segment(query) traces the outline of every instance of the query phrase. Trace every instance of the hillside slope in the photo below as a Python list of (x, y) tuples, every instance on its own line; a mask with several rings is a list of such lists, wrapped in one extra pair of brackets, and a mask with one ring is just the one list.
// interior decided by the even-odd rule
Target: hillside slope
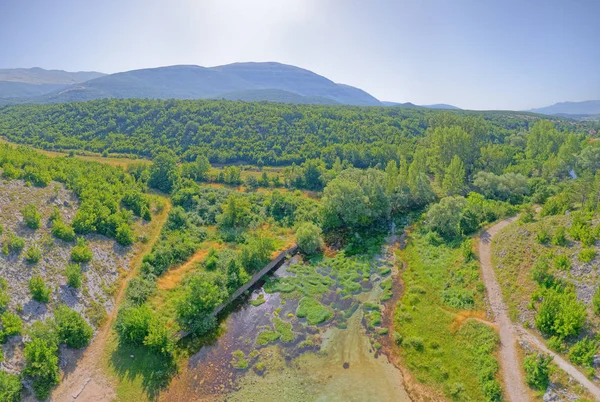
[(0, 98), (13, 98), (37, 96), (54, 91), (66, 88), (71, 85), (83, 82), (105, 75), (97, 72), (69, 72), (61, 70), (47, 70), (40, 68), (17, 68), (15, 69), (0, 69)]

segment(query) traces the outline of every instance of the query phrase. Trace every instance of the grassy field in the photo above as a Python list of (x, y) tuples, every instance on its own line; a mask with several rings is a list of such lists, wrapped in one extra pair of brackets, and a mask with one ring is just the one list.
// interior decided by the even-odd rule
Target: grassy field
[(452, 400), (495, 400), (493, 394), (497, 394), (500, 388), (496, 354), (498, 346), (498, 336), (485, 321), (484, 287), (481, 278), (477, 261), (466, 262), (460, 247), (455, 248), (445, 245), (430, 245), (422, 235), (415, 233), (409, 237), (407, 248), (397, 253), (406, 266), (401, 274), (405, 287), (405, 292), (395, 311), (395, 327), (401, 338), (397, 337), (397, 343), (401, 342), (401, 359), (417, 380), (440, 391)]

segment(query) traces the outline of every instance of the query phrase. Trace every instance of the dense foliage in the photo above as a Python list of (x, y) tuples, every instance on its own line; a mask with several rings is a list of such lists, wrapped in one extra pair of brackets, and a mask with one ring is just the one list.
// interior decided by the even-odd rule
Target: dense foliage
[[(130, 99), (126, 100), (102, 100), (83, 103), (8, 106), (0, 110), (0, 133), (12, 141), (49, 149), (73, 149), (131, 154), (150, 157), (162, 150), (173, 150), (184, 159), (193, 161), (197, 155), (205, 155), (214, 163), (227, 163), (244, 161), (256, 164), (276, 165), (300, 163), (308, 159), (320, 158), (330, 167), (337, 157), (357, 167), (384, 165), (389, 161), (409, 152), (416, 138), (423, 136), (427, 129), (447, 125), (437, 118), (444, 114), (440, 111), (423, 109), (377, 108), (212, 101), (167, 101)], [(467, 172), (479, 156), (478, 138), (464, 136), (463, 131), (477, 130), (477, 137), (489, 136), (492, 143), (502, 143), (505, 137), (528, 129), (540, 116), (526, 113), (496, 112), (478, 113), (456, 111), (451, 115), (466, 122), (450, 131), (436, 133), (434, 144), (441, 149), (447, 149), (449, 157), (436, 158), (435, 171), (445, 168), (459, 149), (464, 149), (459, 154)], [(485, 163), (492, 169), (501, 170), (504, 163), (512, 155), (506, 155), (502, 146), (494, 146), (485, 151)], [(541, 133), (530, 153), (537, 157), (545, 141), (555, 138)], [(468, 120), (469, 116), (484, 116), (477, 124)]]

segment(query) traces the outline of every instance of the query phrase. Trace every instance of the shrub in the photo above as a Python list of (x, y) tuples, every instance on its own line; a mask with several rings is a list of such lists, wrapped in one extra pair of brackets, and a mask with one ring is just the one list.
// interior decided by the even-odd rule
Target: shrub
[(19, 376), (14, 374), (10, 374), (4, 371), (0, 370), (0, 400), (6, 402), (17, 402), (21, 400), (21, 396), (22, 386), (21, 380)]
[(554, 282), (554, 278), (549, 272), (549, 263), (547, 257), (543, 256), (536, 261), (531, 271), (532, 279), (536, 282), (541, 286), (547, 288), (551, 287)]
[(579, 260), (584, 263), (588, 263), (592, 261), (593, 261), (596, 256), (596, 250), (591, 248), (587, 248), (589, 249), (582, 249), (579, 253)]
[(10, 297), (8, 291), (8, 284), (5, 278), (0, 278), (0, 311), (4, 310), (7, 308), (10, 301)]
[(2, 251), (6, 256), (11, 252), (20, 253), (23, 249), (25, 245), (25, 241), (23, 238), (16, 236), (13, 232), (8, 232), (4, 240)]
[(33, 245), (26, 251), (25, 255), (25, 259), (30, 263), (36, 263), (40, 261), (41, 257), (41, 250), (35, 245)]
[(75, 240), (75, 233), (72, 227), (68, 225), (61, 221), (54, 221), (52, 228), (52, 235), (55, 237), (64, 241), (71, 242)]
[(57, 384), (59, 379), (58, 356), (58, 348), (56, 344), (40, 337), (33, 337), (33, 339), (25, 344), (24, 353), (26, 362), (23, 371), (23, 375), (32, 379), (32, 383), (35, 394), (38, 399), (43, 400), (48, 396), (53, 386)]
[(129, 224), (124, 222), (118, 226), (116, 232), (115, 238), (117, 242), (121, 245), (126, 246), (133, 244), (134, 240), (134, 234)]
[(31, 295), (32, 293), (32, 298), (37, 301), (43, 303), (48, 303), (51, 291), (46, 285), (44, 279), (38, 275), (31, 277), (28, 284)]
[(424, 349), (424, 343), (422, 338), (418, 337), (408, 337), (404, 340), (403, 345), (406, 347), (410, 347), (418, 351), (423, 351)]
[(586, 313), (585, 305), (577, 301), (574, 293), (570, 292), (560, 293), (555, 290), (549, 289), (545, 291), (543, 301), (540, 306), (535, 319), (535, 325), (541, 332), (548, 336), (555, 335), (562, 338), (578, 335), (585, 321)]
[(594, 312), (596, 315), (600, 315), (600, 286), (599, 286), (596, 291), (592, 299), (592, 303)]
[(584, 338), (576, 343), (570, 348), (568, 356), (573, 363), (587, 367), (592, 367), (595, 356), (598, 350), (598, 346), (597, 342), (593, 340), (588, 338)]
[(475, 254), (473, 251), (473, 247), (472, 240), (469, 239), (462, 243), (461, 248), (461, 252), (463, 256), (464, 260), (465, 263), (469, 262), (475, 258)]
[(535, 389), (545, 391), (549, 383), (549, 365), (552, 360), (551, 356), (540, 354), (532, 354), (525, 357), (524, 362), (524, 366), (526, 377), (526, 381), (528, 385)]
[(82, 272), (80, 264), (68, 264), (66, 270), (67, 285), (73, 288), (80, 288), (82, 279)]
[(540, 244), (546, 244), (548, 243), (550, 239), (548, 231), (545, 227), (540, 227), (540, 228), (536, 235), (536, 242)]
[(556, 269), (564, 271), (569, 271), (571, 268), (571, 263), (569, 259), (566, 255), (563, 254), (555, 256), (553, 261)]
[(41, 216), (37, 209), (35, 205), (29, 204), (21, 209), (21, 213), (23, 216), (24, 223), (31, 229), (38, 229), (41, 225)]
[(77, 245), (73, 247), (71, 254), (71, 260), (76, 263), (85, 263), (90, 262), (93, 256), (86, 243), (84, 238), (81, 237), (77, 239)]
[(2, 329), (2, 333), (6, 336), (13, 336), (18, 335), (22, 333), (23, 325), (21, 318), (17, 315), (10, 312), (6, 311), (1, 315)]
[(152, 313), (146, 305), (140, 305), (142, 306), (126, 307), (120, 310), (117, 317), (116, 326), (116, 330), (119, 336), (120, 342), (138, 345), (142, 345), (149, 331), (150, 322), (152, 319)]
[(173, 336), (171, 331), (164, 321), (163, 321), (155, 317), (149, 321), (148, 332), (143, 341), (143, 344), (151, 350), (157, 353), (170, 356), (174, 351), (175, 345)]
[(71, 309), (65, 305), (59, 305), (54, 312), (54, 316), (58, 332), (59, 341), (72, 348), (81, 348), (88, 345), (93, 335), (93, 329), (84, 319), (79, 313)]
[(301, 252), (309, 255), (314, 254), (320, 251), (323, 247), (323, 241), (321, 237), (321, 229), (313, 223), (309, 222), (306, 222), (299, 225), (296, 231), (296, 241)]
[(561, 226), (556, 230), (556, 231), (552, 238), (551, 244), (558, 246), (565, 246), (567, 243), (565, 228)]
[(136, 278), (131, 279), (127, 287), (125, 295), (127, 300), (134, 305), (140, 305), (144, 303), (151, 296), (155, 289), (155, 282), (149, 279), (145, 278)]

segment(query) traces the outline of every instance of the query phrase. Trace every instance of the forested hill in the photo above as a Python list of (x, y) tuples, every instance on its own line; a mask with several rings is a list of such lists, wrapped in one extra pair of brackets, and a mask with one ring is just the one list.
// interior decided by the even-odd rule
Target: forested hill
[[(374, 107), (358, 107), (323, 105), (294, 105), (271, 103), (248, 103), (224, 101), (185, 101), (135, 100), (103, 100), (80, 103), (37, 105), (14, 105), (0, 108), (0, 135), (11, 141), (48, 149), (61, 150), (73, 149), (100, 152), (135, 154), (144, 157), (150, 157), (163, 150), (173, 151), (183, 159), (192, 160), (198, 155), (206, 155), (214, 163), (229, 163), (240, 162), (270, 165), (288, 165), (319, 157), (330, 167), (337, 158), (357, 167), (375, 166), (404, 156), (410, 159), (418, 139), (424, 135), (428, 128), (458, 126), (471, 135), (481, 139), (483, 143), (512, 145), (521, 143), (520, 137), (542, 116), (523, 112), (476, 112)], [(560, 131), (588, 132), (591, 123), (565, 121), (556, 125)]]

